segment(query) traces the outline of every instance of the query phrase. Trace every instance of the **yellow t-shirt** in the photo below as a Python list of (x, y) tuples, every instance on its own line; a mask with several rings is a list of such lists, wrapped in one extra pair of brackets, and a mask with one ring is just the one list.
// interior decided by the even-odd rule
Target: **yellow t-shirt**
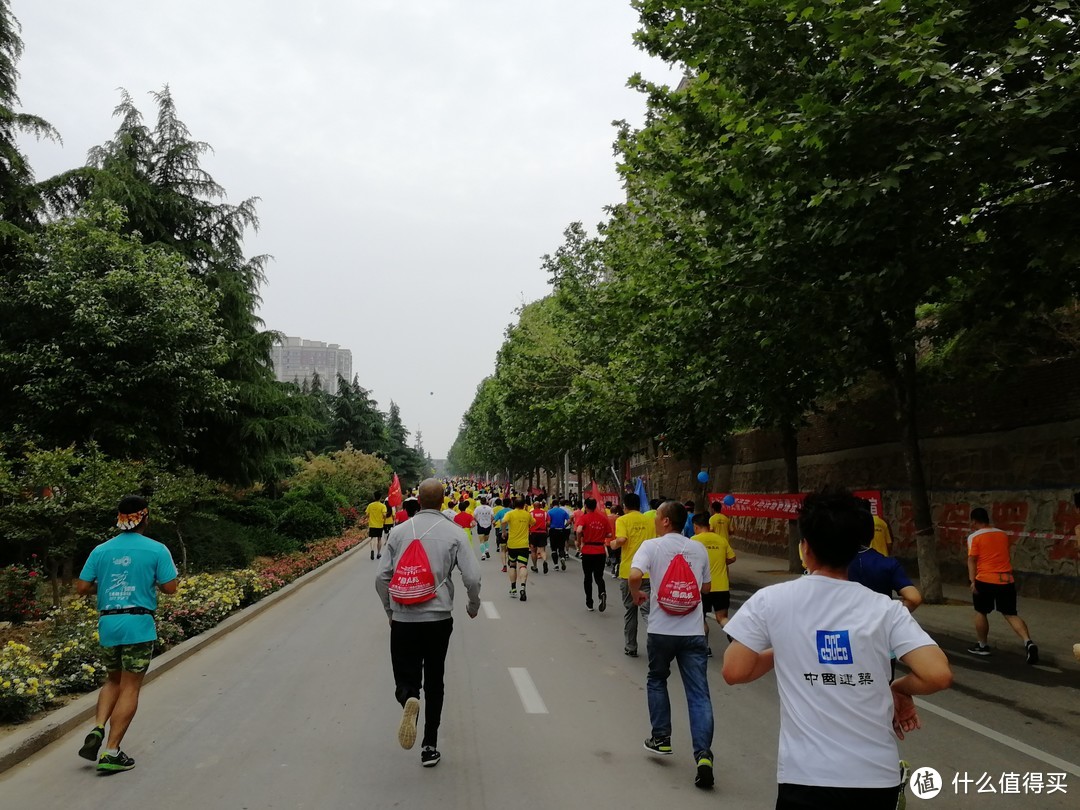
[(502, 523), (508, 527), (507, 536), (507, 548), (518, 549), (529, 547), (529, 530), (537, 522), (529, 512), (523, 509), (511, 509), (504, 517)]
[(384, 507), (384, 527), (388, 528), (393, 526), (394, 522), (394, 512), (392, 508)]
[(873, 518), (875, 530), (874, 537), (869, 547), (874, 549), (884, 556), (889, 556), (889, 548), (892, 542), (891, 534), (887, 523), (881, 518), (875, 515)]
[(725, 515), (721, 513), (711, 515), (709, 522), (711, 532), (718, 535), (726, 540), (729, 540), (729, 518)]
[(365, 511), (368, 518), (368, 524), (369, 528), (380, 529), (384, 527), (386, 513), (385, 506), (379, 501), (374, 501), (367, 506)]
[(630, 511), (616, 519), (615, 536), (626, 538), (626, 542), (621, 548), (621, 556), (619, 570), (619, 579), (629, 579), (632, 559), (642, 542), (655, 536), (655, 522), (647, 516), (637, 511)]
[(696, 533), (693, 539), (703, 544), (708, 552), (711, 576), (711, 592), (730, 591), (727, 563), (735, 561), (736, 556), (727, 539), (713, 532), (712, 531)]

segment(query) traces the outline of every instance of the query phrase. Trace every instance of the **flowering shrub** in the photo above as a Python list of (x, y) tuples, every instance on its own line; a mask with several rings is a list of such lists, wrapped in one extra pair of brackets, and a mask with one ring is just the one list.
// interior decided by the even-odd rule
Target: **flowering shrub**
[(41, 580), (41, 571), (36, 567), (36, 559), (29, 565), (14, 564), (0, 569), (0, 621), (9, 621), (17, 624), (42, 618), (42, 610), (37, 598), (39, 584)]
[[(63, 606), (50, 612), (42, 629), (25, 644), (9, 641), (0, 651), (0, 722), (19, 722), (42, 710), (60, 693), (89, 691), (100, 685), (105, 675), (98, 644), (97, 614), (92, 601), (80, 598), (67, 601)], [(158, 651), (169, 648), (212, 627), (233, 612), (252, 603), (354, 547), (363, 540), (361, 531), (355, 530), (341, 537), (312, 543), (305, 551), (286, 555), (256, 566), (224, 574), (203, 573), (181, 578), (175, 595), (160, 597), (157, 614)]]
[(0, 722), (19, 722), (46, 707), (54, 698), (53, 683), (46, 675), (46, 665), (35, 659), (28, 646), (10, 640), (0, 650)]

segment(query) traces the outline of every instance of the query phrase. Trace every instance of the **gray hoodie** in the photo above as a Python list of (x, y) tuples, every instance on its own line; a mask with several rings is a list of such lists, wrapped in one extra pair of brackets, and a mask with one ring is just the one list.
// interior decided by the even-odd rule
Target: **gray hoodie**
[[(469, 598), (467, 609), (469, 616), (476, 617), (480, 607), (479, 597), (481, 578), (480, 568), (463, 529), (437, 510), (423, 509), (410, 520), (394, 526), (384, 547), (380, 566), (376, 575), (376, 589), (388, 617), (397, 622), (429, 622), (449, 619), (453, 608), (454, 587), (449, 575), (454, 567), (458, 568)], [(436, 591), (434, 599), (414, 605), (403, 605), (393, 601), (389, 594), (389, 585), (398, 561), (411, 542), (420, 538), (435, 577)]]

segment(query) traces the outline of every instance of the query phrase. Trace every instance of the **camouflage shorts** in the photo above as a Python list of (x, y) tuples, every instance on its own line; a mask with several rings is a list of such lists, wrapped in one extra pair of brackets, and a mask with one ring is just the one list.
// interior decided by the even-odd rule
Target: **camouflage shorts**
[(112, 647), (100, 647), (101, 659), (108, 672), (115, 672), (120, 671), (141, 674), (147, 673), (154, 651), (154, 641), (136, 644), (120, 645)]

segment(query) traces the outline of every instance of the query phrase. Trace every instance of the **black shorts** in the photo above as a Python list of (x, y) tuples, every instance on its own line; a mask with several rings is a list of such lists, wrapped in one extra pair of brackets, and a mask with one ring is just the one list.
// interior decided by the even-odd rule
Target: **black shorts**
[(539, 533), (529, 533), (529, 545), (538, 548), (543, 548), (547, 546), (547, 535)]
[(996, 609), (1006, 616), (1017, 616), (1017, 595), (1014, 583), (992, 584), (975, 580), (976, 592), (972, 594), (973, 605), (976, 612), (986, 615), (992, 612)]
[(491, 532), (492, 526), (485, 527), (477, 526), (476, 529), (478, 535), (485, 536), (489, 536)]
[(383, 527), (374, 528), (376, 527), (369, 527), (368, 532), (368, 536), (371, 538), (381, 538), (383, 534)]
[(898, 796), (903, 785), (887, 788), (852, 788), (809, 786), (781, 783), (778, 787), (776, 810), (804, 810), (808, 808), (828, 807), (837, 810), (891, 810), (896, 807)]
[(529, 548), (515, 548), (511, 549), (507, 548), (507, 561), (508, 565), (512, 565), (516, 564), (522, 566), (528, 565), (529, 557)]
[(569, 529), (565, 528), (561, 528), (559, 529), (551, 529), (549, 533), (551, 544), (553, 548), (565, 548), (569, 535)]
[(702, 595), (702, 604), (705, 612), (727, 611), (730, 607), (730, 591), (717, 591), (707, 593)]

